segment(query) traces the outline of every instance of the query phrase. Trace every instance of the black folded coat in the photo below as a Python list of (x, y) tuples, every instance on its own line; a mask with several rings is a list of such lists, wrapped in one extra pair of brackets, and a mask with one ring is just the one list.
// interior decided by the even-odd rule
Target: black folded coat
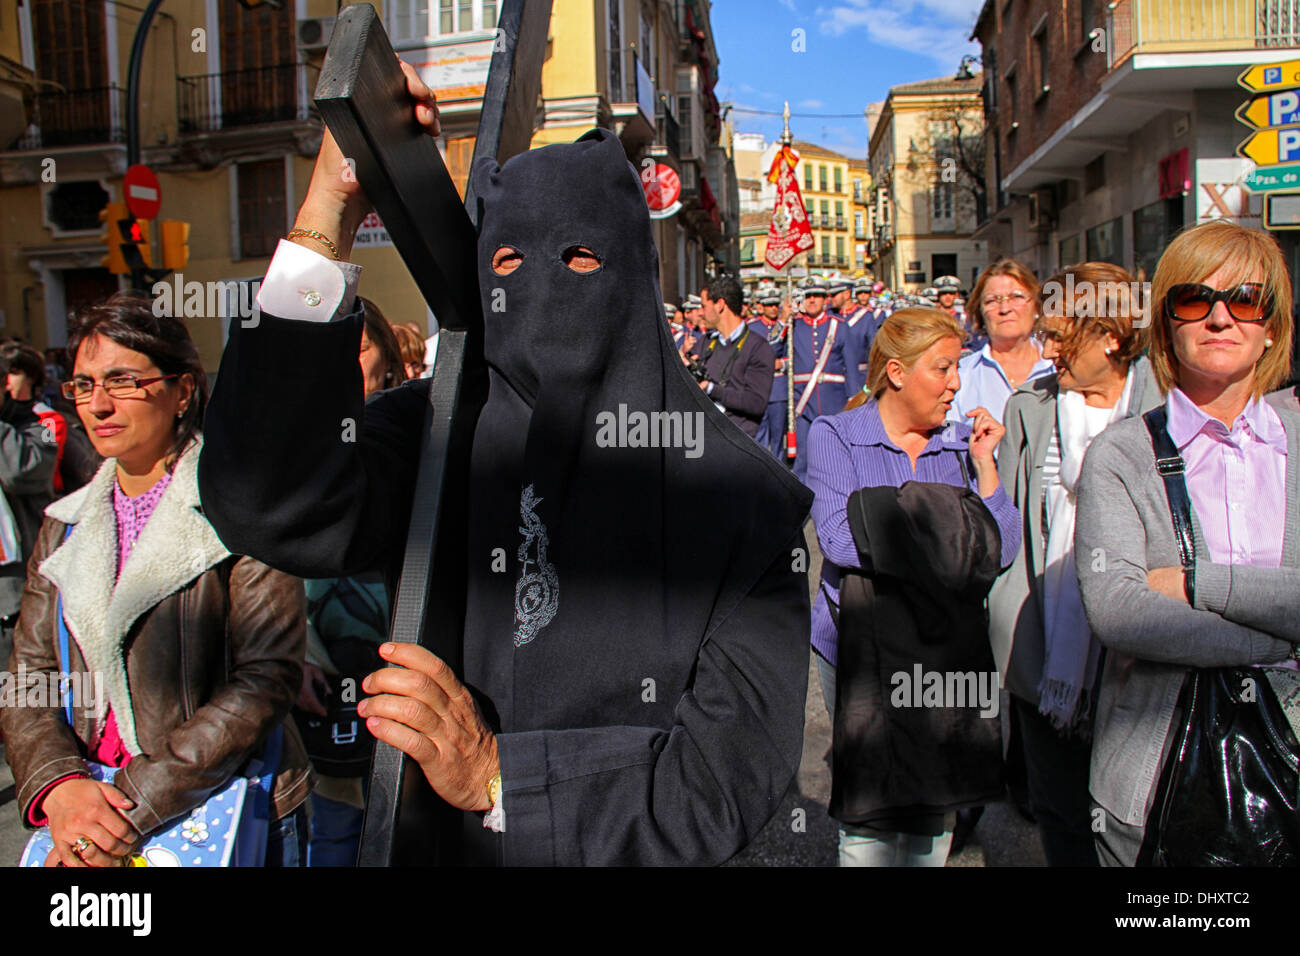
[(909, 482), (898, 488), (886, 486), (858, 490), (847, 500), (848, 519), (864, 571), (845, 570), (840, 593), (836, 712), (834, 716), (833, 775), (830, 815), (847, 824), (868, 824), (909, 831), (906, 820), (999, 799), (1003, 788), (1000, 731), (996, 708), (998, 683), (988, 637), (985, 598), (1000, 569), (1000, 531), (982, 500), (970, 490), (939, 483)]

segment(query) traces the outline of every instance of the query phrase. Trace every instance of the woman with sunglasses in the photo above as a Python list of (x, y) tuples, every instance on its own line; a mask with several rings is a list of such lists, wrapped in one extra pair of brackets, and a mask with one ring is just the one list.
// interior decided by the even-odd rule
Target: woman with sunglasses
[[(1090, 779), (1091, 796), (1101, 811), (1094, 826), (1102, 865), (1138, 866), (1151, 861), (1161, 813), (1153, 808), (1163, 769), (1173, 773), (1172, 738), (1186, 720), (1184, 682), (1192, 669), (1277, 663), (1295, 655), (1300, 636), (1300, 480), (1300, 416), (1261, 401), (1287, 375), (1292, 344), (1291, 289), (1283, 257), (1270, 235), (1216, 220), (1185, 231), (1172, 242), (1158, 263), (1151, 292), (1149, 355), (1155, 379), (1165, 397), (1166, 430), (1184, 464), (1195, 546), (1195, 563), (1184, 572), (1164, 479), (1156, 470), (1153, 435), (1141, 416), (1114, 423), (1091, 443), (1078, 487), (1076, 544), (1080, 590), (1089, 625), (1107, 652), (1096, 717)], [(1206, 832), (1204, 842), (1230, 863), (1246, 850), (1222, 833)]]
[[(88, 485), (49, 506), (38, 537), (15, 637), (13, 665), (44, 679), (64, 671), (77, 679), (73, 686), (102, 688), (103, 694), (72, 694), (71, 727), (59, 700), (42, 707), (5, 707), (0, 714), (23, 821), (29, 828), (47, 824), (55, 846), (46, 865), (117, 866), (145, 837), (201, 804), (258, 756), (273, 729), (284, 725), (282, 755), (272, 790), (267, 866), (299, 865), (305, 852), (309, 763), (296, 731), (285, 719), (298, 688), (306, 638), (302, 583), (224, 548), (201, 511), (196, 472), (207, 393), (206, 376), (185, 326), (176, 318), (155, 316), (148, 301), (119, 294), (85, 311), (69, 335), (74, 377), (62, 386), (105, 463)], [(86, 761), (120, 769), (111, 785), (91, 779)], [(68, 633), (66, 659), (60, 660), (60, 612)]]
[(1042, 356), (1041, 347), (1032, 337), (1040, 309), (1040, 286), (1034, 274), (1018, 260), (1003, 258), (992, 264), (978, 277), (970, 297), (972, 326), (977, 336), (986, 338), (982, 345), (972, 344), (974, 350), (962, 357), (959, 367), (961, 385), (948, 418), (967, 423), (976, 408), (985, 408), (1001, 424), (1005, 404), (1015, 389), (1030, 381), (1052, 373), (1055, 365)]

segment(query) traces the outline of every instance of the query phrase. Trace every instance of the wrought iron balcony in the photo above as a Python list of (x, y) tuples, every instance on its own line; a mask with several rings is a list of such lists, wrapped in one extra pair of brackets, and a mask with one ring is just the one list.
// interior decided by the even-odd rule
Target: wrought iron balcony
[(317, 69), (309, 64), (285, 64), (275, 66), (177, 78), (178, 121), (181, 134), (201, 133), (252, 125), (306, 120), (314, 113), (310, 103), (307, 69)]
[(659, 140), (667, 149), (672, 156), (677, 158), (681, 156), (680, 147), (680, 126), (661, 100), (657, 112), (657, 121)]
[(47, 148), (124, 142), (125, 90), (114, 85), (92, 89), (41, 92), (34, 95), (29, 128), (11, 147), (17, 150), (29, 150)]

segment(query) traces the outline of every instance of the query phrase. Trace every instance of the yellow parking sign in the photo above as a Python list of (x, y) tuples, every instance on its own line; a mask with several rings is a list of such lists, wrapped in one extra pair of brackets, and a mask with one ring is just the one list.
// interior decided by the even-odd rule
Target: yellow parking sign
[(1244, 70), (1238, 77), (1239, 85), (1252, 92), (1272, 92), (1300, 86), (1300, 60), (1291, 60), (1277, 63), (1256, 65)]
[(1244, 158), (1252, 160), (1259, 166), (1267, 166), (1300, 161), (1300, 127), (1287, 127), (1283, 128), (1259, 130), (1238, 146), (1237, 153)]

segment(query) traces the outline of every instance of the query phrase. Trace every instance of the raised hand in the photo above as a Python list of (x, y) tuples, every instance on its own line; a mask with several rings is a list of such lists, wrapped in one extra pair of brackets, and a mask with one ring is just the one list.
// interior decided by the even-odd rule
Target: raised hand
[(994, 493), (999, 485), (999, 481), (996, 468), (995, 452), (1006, 430), (991, 414), (988, 410), (981, 406), (967, 413), (967, 417), (973, 419), (969, 446), (972, 462), (975, 468), (981, 496), (986, 497)]
[[(341, 151), (330, 131), (326, 127), (306, 197), (295, 222), (295, 228), (320, 233), (332, 242), (341, 259), (348, 259), (357, 228), (372, 209), (357, 179), (355, 166)], [(407, 90), (411, 97), (415, 118), (426, 133), (436, 136), (441, 131), (435, 95), (423, 82), (411, 64), (398, 60), (406, 79)], [(329, 246), (309, 237), (301, 237), (294, 240), (317, 252), (330, 253)]]

